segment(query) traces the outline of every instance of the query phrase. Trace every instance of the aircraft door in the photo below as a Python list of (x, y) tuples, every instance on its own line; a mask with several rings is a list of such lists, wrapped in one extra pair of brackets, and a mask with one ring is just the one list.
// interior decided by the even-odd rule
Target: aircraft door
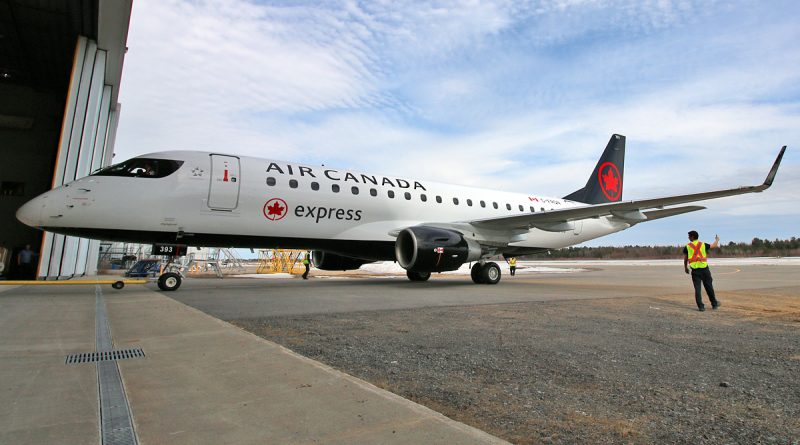
[(239, 158), (231, 156), (211, 154), (211, 164), (210, 187), (208, 201), (208, 205), (211, 209), (220, 210), (232, 210), (236, 208), (238, 204), (240, 185), (240, 162)]

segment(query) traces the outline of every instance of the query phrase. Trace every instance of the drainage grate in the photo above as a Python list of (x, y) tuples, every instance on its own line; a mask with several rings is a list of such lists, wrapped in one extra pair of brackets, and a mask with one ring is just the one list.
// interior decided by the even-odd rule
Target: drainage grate
[(97, 362), (120, 360), (134, 358), (145, 357), (145, 355), (141, 348), (136, 348), (134, 349), (116, 350), (86, 353), (72, 354), (67, 357), (66, 364), (92, 363)]
[[(113, 358), (115, 353), (123, 352), (113, 350), (113, 343), (106, 313), (106, 306), (101, 288), (98, 284), (95, 288), (96, 300), (96, 350), (105, 352), (97, 353), (99, 359), (105, 354), (111, 353), (111, 359), (96, 361), (100, 406), (100, 421), (101, 443), (105, 445), (136, 445), (138, 441), (133, 425), (130, 408), (120, 374), (117, 360), (122, 357)], [(138, 357), (143, 357), (144, 353), (139, 349), (127, 350), (128, 351), (136, 351)]]

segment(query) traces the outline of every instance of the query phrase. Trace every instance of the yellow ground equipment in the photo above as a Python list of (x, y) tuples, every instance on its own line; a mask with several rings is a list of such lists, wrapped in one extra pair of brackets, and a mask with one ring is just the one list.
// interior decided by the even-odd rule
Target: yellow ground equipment
[(259, 259), (256, 273), (260, 274), (281, 273), (286, 273), (293, 274), (295, 268), (301, 261), (306, 252), (301, 250), (275, 249), (259, 250)]

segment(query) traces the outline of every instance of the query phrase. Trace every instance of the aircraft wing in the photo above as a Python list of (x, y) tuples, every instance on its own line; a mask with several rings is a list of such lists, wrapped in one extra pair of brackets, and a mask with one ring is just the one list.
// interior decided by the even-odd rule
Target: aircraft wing
[(652, 210), (643, 212), (647, 217), (647, 221), (649, 221), (663, 218), (691, 212), (705, 209), (707, 207), (699, 206), (685, 206), (681, 207), (675, 207), (667, 209), (657, 210)]
[[(783, 146), (765, 180), (762, 184), (721, 190), (649, 199), (627, 201), (558, 209), (542, 212), (476, 220), (463, 222), (479, 228), (494, 230), (513, 230), (528, 229), (534, 227), (549, 231), (563, 231), (572, 230), (571, 221), (606, 216), (614, 216), (632, 224), (698, 210), (704, 208), (699, 206), (691, 206), (668, 209), (663, 207), (755, 192), (761, 192), (769, 188), (772, 184), (787, 146)], [(661, 209), (656, 211), (642, 212), (648, 209)]]

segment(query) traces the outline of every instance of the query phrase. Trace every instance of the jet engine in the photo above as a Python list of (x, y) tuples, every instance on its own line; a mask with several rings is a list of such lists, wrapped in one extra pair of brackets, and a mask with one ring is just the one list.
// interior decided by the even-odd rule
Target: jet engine
[(372, 261), (338, 255), (323, 251), (312, 251), (312, 262), (315, 267), (322, 270), (338, 270), (343, 271), (348, 270), (357, 269), (364, 264), (372, 262)]
[(418, 226), (406, 228), (400, 232), (395, 243), (395, 251), (396, 259), (402, 267), (410, 271), (419, 272), (438, 272), (456, 270), (465, 262), (476, 261), (481, 257), (482, 251), (480, 244), (473, 240), (465, 238), (462, 234), (451, 230), (429, 227)]

